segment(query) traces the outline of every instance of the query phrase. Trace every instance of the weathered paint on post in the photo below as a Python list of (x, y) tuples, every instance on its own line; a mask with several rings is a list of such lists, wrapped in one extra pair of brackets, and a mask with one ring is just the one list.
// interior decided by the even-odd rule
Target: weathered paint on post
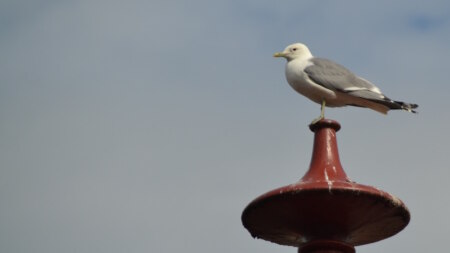
[(348, 253), (354, 252), (354, 246), (375, 242), (389, 237), (401, 231), (409, 223), (410, 215), (408, 210), (402, 201), (392, 195), (374, 187), (359, 184), (350, 180), (347, 176), (340, 162), (336, 138), (336, 133), (340, 128), (339, 122), (324, 119), (309, 127), (314, 133), (314, 143), (311, 161), (309, 169), (300, 181), (268, 192), (253, 200), (245, 209), (242, 215), (242, 223), (252, 236), (280, 244), (298, 247), (301, 253), (337, 252)]

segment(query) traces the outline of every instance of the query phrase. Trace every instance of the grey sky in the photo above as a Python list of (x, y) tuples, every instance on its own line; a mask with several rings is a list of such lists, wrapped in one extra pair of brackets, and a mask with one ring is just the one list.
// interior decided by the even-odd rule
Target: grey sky
[(343, 127), (338, 136), (341, 160), (348, 175), (357, 182), (376, 186), (397, 196), (405, 202), (412, 214), (411, 224), (398, 235), (385, 241), (356, 248), (359, 253), (441, 251), (447, 248), (446, 241), (450, 231), (449, 165), (449, 114), (450, 2), (442, 1), (325, 1), (24, 1), (0, 1), (0, 252), (87, 252), (296, 252), (296, 249), (253, 239), (240, 223), (241, 212), (252, 199), (271, 189), (294, 182), (302, 176), (309, 164), (313, 137), (306, 125), (319, 114), (320, 106), (296, 94), (284, 80), (284, 61), (272, 58), (272, 54), (295, 42), (306, 43), (314, 55), (334, 60), (374, 83), (391, 98), (420, 104), (418, 115), (393, 111), (386, 116), (361, 108), (327, 109), (326, 116), (339, 121)]

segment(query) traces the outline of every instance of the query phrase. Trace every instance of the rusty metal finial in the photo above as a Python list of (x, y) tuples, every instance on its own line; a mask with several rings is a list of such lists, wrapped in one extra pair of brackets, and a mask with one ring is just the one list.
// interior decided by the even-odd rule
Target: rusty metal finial
[(327, 252), (335, 252), (350, 253), (355, 252), (354, 246), (375, 242), (389, 237), (401, 231), (408, 223), (411, 217), (408, 210), (402, 201), (390, 194), (373, 187), (359, 184), (351, 181), (345, 173), (340, 162), (336, 138), (336, 133), (340, 128), (339, 123), (333, 120), (323, 119), (309, 127), (314, 133), (314, 146), (309, 169), (300, 181), (268, 192), (257, 198), (246, 207), (242, 215), (243, 224), (253, 236), (279, 244), (298, 247), (300, 253)]

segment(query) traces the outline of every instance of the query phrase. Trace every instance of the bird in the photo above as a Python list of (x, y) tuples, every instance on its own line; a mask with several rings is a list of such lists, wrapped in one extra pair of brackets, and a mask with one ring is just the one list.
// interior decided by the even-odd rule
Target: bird
[(356, 75), (343, 66), (330, 60), (313, 56), (307, 46), (301, 43), (295, 43), (286, 47), (284, 51), (275, 53), (273, 57), (284, 57), (287, 61), (285, 69), (286, 80), (295, 91), (315, 102), (321, 105), (321, 112), (319, 117), (310, 124), (314, 124), (324, 118), (324, 113), (325, 107), (337, 107), (350, 106), (365, 107), (386, 115), (389, 110), (404, 110), (409, 112), (416, 113), (417, 104), (409, 103), (393, 100), (384, 95), (379, 88), (367, 80)]

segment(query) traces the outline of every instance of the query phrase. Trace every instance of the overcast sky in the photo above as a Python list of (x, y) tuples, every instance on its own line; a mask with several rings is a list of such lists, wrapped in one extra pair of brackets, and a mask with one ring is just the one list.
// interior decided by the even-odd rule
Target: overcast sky
[(274, 59), (272, 54), (295, 42), (306, 43), (314, 55), (334, 60), (374, 83), (390, 98), (420, 104), (418, 115), (394, 110), (385, 116), (371, 110), (349, 107), (326, 110), (326, 117), (337, 120), (343, 125), (338, 137), (341, 160), (347, 173), (354, 181), (378, 187), (399, 197), (410, 209), (412, 220), (404, 231), (389, 239), (357, 248), (358, 253), (446, 251), (450, 228), (449, 108), (450, 2), (445, 0), (413, 1), (179, 1), (96, 1), (34, 1), (2, 0), (0, 4), (0, 252), (31, 253), (208, 252), (297, 252), (294, 248), (253, 239), (241, 224), (241, 213), (249, 202), (264, 192), (295, 182), (305, 174), (310, 160), (313, 136), (307, 127), (310, 121), (319, 115), (320, 106), (295, 93), (284, 80), (284, 59)]

